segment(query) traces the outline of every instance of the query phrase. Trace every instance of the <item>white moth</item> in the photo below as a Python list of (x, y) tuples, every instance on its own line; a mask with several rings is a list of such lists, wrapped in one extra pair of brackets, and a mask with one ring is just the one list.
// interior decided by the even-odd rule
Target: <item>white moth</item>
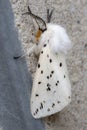
[(38, 45), (38, 46), (40, 53), (39, 59), (35, 75), (33, 83), (33, 85), (31, 97), (31, 112), (33, 117), (36, 118), (47, 117), (45, 116), (51, 115), (62, 110), (62, 109), (70, 103), (71, 99), (71, 86), (68, 75), (66, 63), (65, 58), (65, 54), (71, 47), (71, 43), (68, 36), (67, 35), (65, 30), (61, 26), (49, 23), (48, 25), (47, 23), (47, 30), (41, 35), (39, 44)]
[[(37, 67), (35, 75), (33, 82), (31, 97), (30, 102), (32, 116), (35, 118), (40, 118), (45, 117), (51, 115), (60, 111), (65, 107), (71, 102), (71, 86), (68, 74), (67, 69), (65, 58), (65, 55), (70, 48), (72, 47), (71, 42), (64, 28), (58, 25), (49, 23), (47, 24), (39, 17), (33, 14), (32, 13), (29, 7), (28, 8), (28, 12), (24, 14), (28, 14), (32, 16), (36, 21), (39, 27), (39, 30), (37, 34), (37, 40), (39, 40), (38, 45), (33, 46), (30, 51), (30, 53), (34, 51), (38, 51), (36, 52), (39, 53), (39, 58)], [(42, 28), (40, 26), (38, 20), (44, 25)], [(52, 13), (53, 12), (51, 12), (50, 17)]]

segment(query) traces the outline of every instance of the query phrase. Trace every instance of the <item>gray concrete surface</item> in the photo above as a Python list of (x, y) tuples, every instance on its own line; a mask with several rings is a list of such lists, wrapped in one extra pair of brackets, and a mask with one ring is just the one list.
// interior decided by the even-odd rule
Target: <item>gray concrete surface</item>
[(11, 5), (9, 1), (10, 0), (0, 0), (0, 130), (37, 130), (45, 130), (45, 128), (43, 122), (40, 120), (36, 120), (31, 116), (30, 109), (30, 104), (29, 100), (30, 98), (31, 88), (32, 82), (30, 74), (27, 67), (26, 60), (24, 59), (20, 61), (14, 60), (13, 57), (22, 53), (22, 49), (20, 41), (18, 39), (18, 34), (14, 26), (14, 18)]
[[(32, 9), (33, 13), (37, 14), (46, 20), (46, 8), (50, 8), (48, 9), (54, 8), (55, 10), (53, 15), (52, 22), (55, 23), (59, 24), (66, 28), (67, 31), (71, 39), (74, 44), (73, 49), (68, 53), (67, 58), (67, 62), (70, 78), (72, 85), (72, 101), (70, 105), (62, 111), (59, 113), (55, 115), (45, 119), (45, 122), (47, 130), (87, 130), (87, 0), (11, 0), (12, 5), (15, 17), (15, 23), (19, 33), (19, 39), (21, 39), (24, 50), (25, 51), (32, 46), (33, 42), (32, 39), (34, 39), (31, 32), (35, 32), (31, 18), (27, 16), (22, 16), (22, 13), (27, 11), (27, 5), (30, 5), (31, 9)], [(34, 74), (37, 61), (36, 57), (32, 54), (29, 58), (29, 56), (26, 57), (28, 68), (33, 76)]]

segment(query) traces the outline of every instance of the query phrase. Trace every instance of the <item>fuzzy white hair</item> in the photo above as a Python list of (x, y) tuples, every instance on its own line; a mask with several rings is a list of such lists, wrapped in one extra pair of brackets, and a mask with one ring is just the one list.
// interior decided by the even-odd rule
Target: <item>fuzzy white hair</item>
[(48, 23), (47, 26), (47, 30), (42, 33), (40, 40), (39, 47), (40, 51), (44, 43), (45, 44), (49, 44), (51, 48), (54, 53), (62, 52), (66, 54), (69, 49), (71, 49), (72, 45), (70, 40), (64, 28), (59, 25)]

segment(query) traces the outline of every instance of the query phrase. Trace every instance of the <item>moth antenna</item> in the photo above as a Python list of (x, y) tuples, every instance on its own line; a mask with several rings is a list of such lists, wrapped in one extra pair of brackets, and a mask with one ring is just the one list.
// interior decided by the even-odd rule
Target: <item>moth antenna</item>
[(23, 13), (22, 15), (28, 14), (28, 15), (32, 16), (35, 20), (39, 28), (40, 28), (40, 27), (38, 23), (34, 14), (33, 15), (28, 5), (27, 9), (28, 7), (28, 12)]
[(46, 24), (45, 21), (40, 17), (35, 15), (35, 13), (34, 15), (30, 9), (29, 5), (27, 8), (28, 8), (28, 12), (23, 13), (22, 15), (28, 14), (28, 15), (32, 16), (35, 20), (39, 28), (40, 29), (41, 29), (39, 24), (38, 21), (39, 20), (42, 24), (43, 22), (43, 24), (45, 27), (44, 31), (45, 29), (46, 31)]
[(26, 8), (28, 8), (28, 12), (32, 13), (29, 6)]
[(52, 16), (54, 10), (53, 8), (49, 14), (49, 9), (47, 9), (47, 22), (50, 23)]

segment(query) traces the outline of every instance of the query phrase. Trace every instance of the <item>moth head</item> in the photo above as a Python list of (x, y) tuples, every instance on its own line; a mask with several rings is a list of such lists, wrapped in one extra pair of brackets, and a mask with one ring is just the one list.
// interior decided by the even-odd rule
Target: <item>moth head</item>
[(35, 21), (38, 26), (38, 30), (36, 34), (36, 40), (38, 41), (42, 33), (46, 30), (47, 30), (46, 22), (41, 18), (42, 17), (37, 16), (31, 12), (29, 5), (28, 8), (28, 12), (27, 12), (23, 14), (27, 14), (31, 16)]
[[(42, 33), (46, 31), (47, 29), (47, 25), (45, 21), (40, 17), (32, 13), (29, 6), (28, 7), (28, 12), (27, 12), (23, 14), (27, 14), (31, 16), (31, 18), (32, 16), (38, 26), (38, 30), (37, 30), (35, 38), (36, 38), (36, 41), (39, 41), (40, 38)], [(52, 9), (50, 13), (48, 8), (47, 10), (47, 22), (48, 24), (51, 20), (52, 15), (54, 8), (53, 11)]]
[(36, 31), (36, 36), (35, 37), (37, 42), (38, 42), (41, 36), (42, 32), (42, 30), (38, 29), (37, 33)]
[(39, 28), (36, 33), (35, 37), (37, 42), (38, 42), (43, 32), (44, 32), (48, 29), (43, 30), (40, 28)]
[[(44, 29), (42, 25), (41, 27), (39, 26), (38, 25), (39, 28), (36, 34), (36, 41), (40, 41), (39, 40), (41, 36), (42, 33), (43, 35), (43, 31), (44, 33), (47, 29), (47, 25), (43, 19), (39, 17), (41, 19), (42, 19), (43, 22), (45, 26), (45, 27)], [(49, 9), (47, 9), (47, 23), (50, 23), (53, 11), (55, 10), (53, 8), (49, 13)]]

